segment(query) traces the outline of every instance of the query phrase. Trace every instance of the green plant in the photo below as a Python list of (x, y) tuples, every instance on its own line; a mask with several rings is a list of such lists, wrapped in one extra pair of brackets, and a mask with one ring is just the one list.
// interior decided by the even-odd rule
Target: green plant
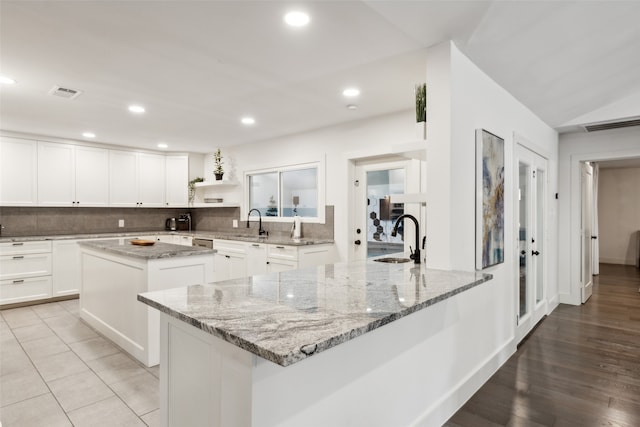
[(214, 166), (215, 164), (214, 174), (219, 175), (220, 175), (224, 174), (224, 170), (222, 166), (223, 163), (221, 154), (221, 150), (218, 148), (216, 152), (214, 152)]
[(204, 180), (202, 177), (198, 177), (189, 181), (188, 186), (188, 195), (189, 203), (193, 203), (195, 196), (196, 187), (195, 186), (196, 183), (204, 182)]
[(415, 96), (416, 118), (416, 123), (422, 122), (426, 122), (426, 83), (421, 84), (417, 84), (415, 87)]

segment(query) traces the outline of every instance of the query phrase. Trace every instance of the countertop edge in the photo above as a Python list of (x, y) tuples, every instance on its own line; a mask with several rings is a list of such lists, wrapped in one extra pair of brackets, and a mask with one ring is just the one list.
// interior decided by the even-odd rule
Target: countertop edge
[(310, 345), (316, 346), (312, 351), (305, 352), (301, 346), (299, 352), (282, 354), (260, 347), (256, 344), (217, 328), (209, 326), (198, 320), (147, 298), (142, 294), (136, 295), (139, 301), (164, 313), (234, 345), (281, 366), (286, 367), (326, 350), (365, 334), (392, 322), (452, 297), (493, 279), (493, 275), (484, 273), (482, 277), (474, 281), (405, 309), (374, 320), (360, 327), (352, 329)]

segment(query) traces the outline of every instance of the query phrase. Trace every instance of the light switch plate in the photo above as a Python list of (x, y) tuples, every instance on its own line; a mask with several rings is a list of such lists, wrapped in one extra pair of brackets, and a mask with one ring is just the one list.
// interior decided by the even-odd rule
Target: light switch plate
[(125, 226), (124, 219), (120, 219), (118, 222), (118, 227), (122, 227), (121, 228)]
[(233, 219), (233, 228), (238, 228), (238, 221), (237, 219)]

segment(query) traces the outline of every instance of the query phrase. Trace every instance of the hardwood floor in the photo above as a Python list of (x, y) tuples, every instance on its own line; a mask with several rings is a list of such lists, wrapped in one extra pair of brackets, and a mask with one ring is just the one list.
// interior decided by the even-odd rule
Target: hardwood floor
[(587, 303), (580, 306), (561, 305), (548, 316), (505, 364), (445, 425), (450, 427), (515, 426), (640, 426), (640, 270), (632, 266), (601, 264), (599, 276), (594, 276), (594, 294)]

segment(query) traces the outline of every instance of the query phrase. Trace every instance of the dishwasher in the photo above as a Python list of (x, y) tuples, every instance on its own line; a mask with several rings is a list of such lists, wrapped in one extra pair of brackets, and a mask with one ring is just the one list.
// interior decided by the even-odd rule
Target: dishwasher
[(206, 248), (213, 249), (213, 239), (211, 238), (195, 238), (194, 236), (192, 243), (193, 246), (196, 246)]

